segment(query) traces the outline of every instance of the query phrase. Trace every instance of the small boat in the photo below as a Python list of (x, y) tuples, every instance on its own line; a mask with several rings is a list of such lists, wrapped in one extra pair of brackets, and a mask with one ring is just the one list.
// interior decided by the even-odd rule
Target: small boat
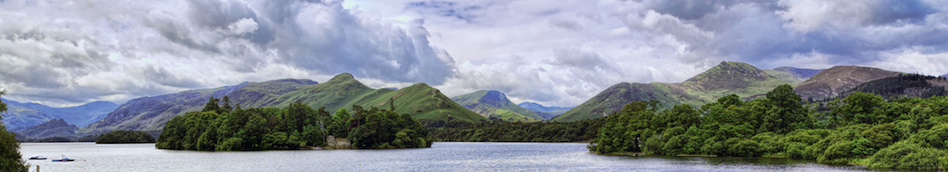
[(46, 160), (47, 158), (43, 156), (32, 156), (34, 157), (30, 157), (29, 160)]
[(51, 161), (56, 162), (68, 162), (73, 161), (76, 159), (71, 159), (64, 156), (62, 156), (62, 159), (54, 159)]

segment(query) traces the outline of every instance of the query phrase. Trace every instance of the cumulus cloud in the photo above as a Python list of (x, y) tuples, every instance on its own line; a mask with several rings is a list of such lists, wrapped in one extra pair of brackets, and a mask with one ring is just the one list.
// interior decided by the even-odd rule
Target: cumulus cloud
[(53, 105), (72, 105), (97, 100), (122, 102), (135, 97), (165, 94), (188, 89), (215, 87), (249, 81), (262, 81), (283, 78), (324, 78), (346, 71), (360, 77), (390, 82), (425, 82), (439, 84), (456, 75), (455, 63), (447, 51), (431, 45), (427, 39), (429, 35), (421, 19), (397, 26), (386, 20), (342, 7), (342, 1), (260, 1), (208, 0), (155, 2), (151, 1), (127, 1), (119, 3), (108, 1), (30, 1), (8, 0), (0, 3), (0, 61), (3, 65), (0, 75), (0, 87), (10, 90), (9, 98), (24, 101), (40, 102)]

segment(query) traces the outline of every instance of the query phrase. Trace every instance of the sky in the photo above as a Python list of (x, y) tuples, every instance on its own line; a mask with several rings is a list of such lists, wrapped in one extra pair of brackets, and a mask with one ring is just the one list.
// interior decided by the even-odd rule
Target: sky
[(530, 101), (549, 106), (576, 106), (612, 85), (622, 82), (681, 82), (724, 61), (746, 62), (764, 70), (784, 66), (819, 69), (840, 65), (870, 66), (895, 71), (937, 75), (948, 74), (948, 0), (878, 0), (856, 1), (794, 0), (757, 1), (733, 0), (670, 1), (664, 0), (362, 0), (304, 0), (300, 1), (240, 0), (131, 0), (123, 1), (101, 0), (66, 1), (54, 0), (0, 0), (0, 88), (8, 90), (4, 98), (61, 107), (99, 101), (122, 103), (138, 97), (168, 94), (192, 89), (209, 88), (287, 78), (310, 79), (321, 83), (340, 73), (347, 72), (373, 88), (404, 87), (423, 81), (450, 97), (480, 90), (500, 90), (516, 103)]

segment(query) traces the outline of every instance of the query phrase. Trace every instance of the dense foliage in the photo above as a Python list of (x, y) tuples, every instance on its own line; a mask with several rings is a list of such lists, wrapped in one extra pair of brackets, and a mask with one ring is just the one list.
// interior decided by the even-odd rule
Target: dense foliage
[(145, 132), (139, 131), (132, 131), (118, 130), (120, 131), (115, 131), (104, 134), (98, 137), (95, 141), (98, 144), (102, 143), (106, 144), (111, 143), (154, 143), (156, 142), (154, 137)]
[(934, 82), (946, 83), (945, 77), (938, 77), (915, 74), (898, 74), (900, 75), (875, 80), (861, 84), (849, 91), (841, 93), (842, 97), (853, 92), (860, 92), (877, 94), (885, 98), (908, 97), (918, 97), (925, 98), (933, 96), (941, 96), (948, 95), (948, 93), (943, 86), (931, 84)]
[[(378, 109), (364, 110), (358, 106), (354, 106), (355, 116), (351, 117), (343, 108), (338, 111), (336, 116), (332, 116), (324, 108), (314, 109), (298, 101), (285, 108), (259, 108), (241, 109), (238, 104), (232, 109), (225, 108), (230, 104), (225, 102), (223, 107), (218, 105), (219, 100), (212, 97), (201, 112), (189, 112), (182, 116), (175, 117), (168, 122), (159, 137), (156, 147), (162, 149), (195, 150), (252, 150), (297, 149), (303, 146), (326, 146), (326, 137), (330, 134), (345, 134), (356, 148), (393, 148), (430, 147), (430, 140), (423, 126), (406, 114), (399, 115), (391, 111)], [(329, 130), (323, 127), (328, 125)]]
[[(20, 171), (28, 171), (28, 167), (23, 159), (19, 151), (19, 144), (16, 139), (14, 133), (8, 131), (1, 121), (0, 123), (0, 171), (11, 171), (15, 172)], [(2, 113), (7, 111), (6, 104), (0, 101), (0, 119), (2, 119)], [(5, 95), (5, 90), (0, 90), (0, 96)]]
[[(431, 135), (437, 141), (487, 142), (566, 142), (587, 141), (596, 137), (599, 129), (603, 124), (605, 120), (601, 118), (568, 122), (529, 123), (511, 122), (507, 122), (496, 120), (491, 123), (465, 124), (431, 129)], [(444, 124), (444, 121), (439, 124)]]
[(747, 102), (742, 101), (735, 95), (726, 96), (713, 103), (705, 104), (698, 110), (688, 105), (677, 105), (672, 109), (659, 110), (657, 101), (628, 103), (623, 109), (607, 117), (597, 139), (590, 142), (589, 150), (599, 153), (634, 152), (657, 155), (671, 155), (692, 154), (749, 157), (765, 156), (813, 159), (820, 163), (833, 164), (856, 164), (882, 168), (925, 169), (948, 169), (948, 96), (938, 96), (927, 98), (908, 98), (887, 102), (878, 95), (856, 92), (843, 99), (833, 101), (822, 111), (809, 110), (788, 85), (783, 85), (768, 93), (766, 97)]

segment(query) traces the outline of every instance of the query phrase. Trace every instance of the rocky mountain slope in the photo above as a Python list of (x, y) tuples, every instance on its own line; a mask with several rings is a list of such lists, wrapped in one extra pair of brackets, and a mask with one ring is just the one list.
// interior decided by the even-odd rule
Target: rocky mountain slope
[(813, 76), (797, 86), (794, 90), (805, 100), (810, 100), (833, 99), (841, 93), (854, 88), (859, 85), (870, 81), (898, 75), (900, 73), (871, 67), (851, 66), (837, 66), (822, 71)]
[(76, 138), (76, 132), (79, 128), (75, 125), (69, 124), (63, 119), (54, 119), (45, 123), (27, 128), (16, 132), (18, 135), (18, 137), (25, 138), (36, 138), (59, 137)]

